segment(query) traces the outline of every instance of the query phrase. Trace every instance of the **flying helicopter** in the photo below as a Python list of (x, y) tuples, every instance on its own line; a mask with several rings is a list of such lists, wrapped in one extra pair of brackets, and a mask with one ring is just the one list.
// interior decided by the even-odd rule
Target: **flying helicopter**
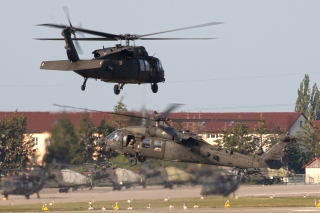
[[(235, 152), (231, 149), (224, 149), (220, 147), (213, 146), (209, 144), (200, 137), (188, 130), (181, 130), (173, 128), (169, 125), (167, 121), (178, 122), (235, 122), (234, 120), (226, 119), (171, 119), (168, 117), (169, 113), (181, 105), (172, 103), (161, 115), (155, 112), (153, 116), (149, 117), (124, 114), (121, 113), (107, 112), (106, 113), (117, 115), (150, 120), (151, 126), (131, 126), (116, 130), (106, 137), (99, 140), (98, 143), (103, 150), (115, 152), (127, 156), (129, 164), (133, 167), (137, 162), (144, 163), (147, 158), (152, 158), (170, 161), (193, 163), (205, 164), (238, 168), (242, 169), (255, 168), (265, 168), (278, 169), (282, 167), (281, 159), (284, 154), (282, 150), (293, 140), (293, 137), (287, 134), (280, 135), (279, 141), (265, 152), (261, 152), (258, 157), (253, 157)], [(98, 112), (100, 111), (68, 106), (64, 106), (55, 104), (55, 106)], [(260, 119), (255, 120), (240, 120), (243, 122), (256, 122)]]
[[(73, 71), (83, 77), (84, 81), (80, 89), (84, 91), (86, 87), (86, 83), (89, 78), (95, 79), (99, 79), (104, 82), (111, 82), (116, 83), (114, 86), (114, 92), (117, 96), (123, 88), (125, 84), (151, 84), (151, 89), (153, 93), (157, 93), (158, 89), (158, 83), (165, 82), (165, 73), (161, 61), (157, 58), (149, 55), (144, 46), (135, 46), (135, 40), (206, 40), (214, 38), (146, 38), (149, 36), (171, 32), (184, 30), (220, 24), (222, 22), (212, 22), (204, 24), (147, 34), (142, 35), (134, 34), (121, 34), (119, 35), (82, 28), (82, 26), (76, 27), (71, 24), (68, 7), (62, 7), (68, 19), (69, 25), (49, 24), (41, 24), (37, 25), (62, 29), (62, 38), (37, 38), (37, 40), (64, 40), (66, 44), (65, 47), (67, 54), (68, 60), (50, 61), (43, 61), (39, 69), (50, 70)], [(113, 47), (104, 47), (93, 51), (94, 58), (90, 60), (84, 60), (80, 59), (78, 53), (83, 53), (78, 41), (120, 41), (120, 44), (117, 44)], [(76, 37), (76, 34), (84, 36), (84, 33), (101, 37), (87, 38), (82, 38)], [(130, 41), (134, 42), (134, 46), (130, 46)], [(122, 41), (125, 41), (125, 45), (122, 45)], [(73, 39), (70, 35), (74, 35)]]

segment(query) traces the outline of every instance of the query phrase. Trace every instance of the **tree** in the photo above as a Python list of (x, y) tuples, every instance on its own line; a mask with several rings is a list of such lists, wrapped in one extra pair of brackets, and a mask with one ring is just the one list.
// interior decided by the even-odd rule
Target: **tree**
[[(129, 118), (124, 116), (118, 115), (112, 115), (113, 119), (113, 126), (115, 129), (119, 129), (122, 128), (128, 124)], [(115, 106), (114, 107), (114, 112), (119, 113), (126, 114), (128, 111), (125, 104), (123, 102), (124, 97), (122, 96)]]
[(315, 86), (313, 86), (310, 98), (310, 110), (309, 108), (310, 119), (319, 120), (320, 120), (320, 93), (316, 84), (313, 85)]
[(12, 117), (5, 117), (0, 124), (0, 132), (1, 138), (0, 159), (3, 167), (9, 168), (24, 167), (30, 162), (30, 157), (32, 157), (32, 149), (33, 145), (32, 140), (32, 135), (27, 133), (27, 128), (26, 130), (27, 123), (27, 119), (24, 115), (18, 116), (17, 111), (15, 111)]
[(255, 150), (255, 146), (252, 140), (252, 136), (249, 133), (249, 129), (241, 120), (240, 122), (236, 122), (235, 126), (230, 130), (224, 130), (222, 131), (223, 137), (223, 139), (218, 141), (218, 145), (221, 145), (226, 148), (232, 149), (242, 154), (249, 154), (253, 155)]
[(78, 153), (78, 149), (76, 145), (78, 142), (73, 125), (72, 124), (69, 119), (68, 119), (66, 114), (64, 114), (59, 118), (56, 123), (53, 127), (51, 131), (51, 135), (50, 144), (48, 147), (48, 153), (46, 157), (46, 162), (50, 162), (54, 160), (60, 163), (72, 163), (78, 160), (73, 158), (77, 151)]
[(78, 141), (78, 143), (73, 145), (72, 149), (77, 151), (74, 154), (72, 150), (71, 152), (73, 156), (73, 160), (71, 161), (75, 161), (79, 163), (90, 162), (92, 161), (92, 155), (94, 151), (94, 143), (93, 145), (94, 140), (99, 136), (93, 134), (98, 130), (93, 126), (93, 125), (92, 121), (88, 112), (85, 112), (81, 117), (77, 127), (76, 129), (76, 133)]
[(311, 158), (319, 157), (320, 155), (320, 132), (316, 125), (314, 125), (314, 121), (305, 121), (303, 126), (302, 127), (301, 126), (302, 130), (297, 133), (296, 138), (300, 145), (303, 149), (303, 153), (304, 151), (308, 157), (307, 161), (313, 159)]
[(291, 171), (293, 170), (296, 174), (300, 174), (304, 173), (303, 165), (308, 162), (306, 154), (302, 150), (297, 140), (294, 140), (287, 146), (285, 150), (284, 161), (286, 162), (287, 168), (290, 172)]
[(309, 81), (310, 83), (309, 77), (306, 73), (303, 80), (300, 84), (300, 88), (298, 90), (298, 96), (296, 101), (295, 112), (302, 112), (306, 115), (308, 115), (309, 106), (310, 102), (310, 96)]
[(296, 101), (295, 112), (302, 112), (306, 115), (309, 120), (316, 120), (320, 119), (320, 92), (315, 82), (312, 88), (312, 92), (310, 94), (309, 82), (310, 84), (309, 76), (307, 75), (306, 74), (303, 80), (300, 84), (300, 88), (298, 90), (298, 96)]
[(97, 132), (99, 135), (99, 137), (104, 137), (110, 134), (110, 133), (114, 131), (114, 128), (111, 127), (109, 123), (105, 118), (105, 116), (101, 121), (99, 126), (97, 128)]

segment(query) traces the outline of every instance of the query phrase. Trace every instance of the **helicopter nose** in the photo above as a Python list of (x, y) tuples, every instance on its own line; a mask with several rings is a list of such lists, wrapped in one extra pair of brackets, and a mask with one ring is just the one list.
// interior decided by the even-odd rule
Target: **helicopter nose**
[(102, 138), (97, 141), (98, 143), (98, 145), (105, 145), (107, 141), (105, 138)]

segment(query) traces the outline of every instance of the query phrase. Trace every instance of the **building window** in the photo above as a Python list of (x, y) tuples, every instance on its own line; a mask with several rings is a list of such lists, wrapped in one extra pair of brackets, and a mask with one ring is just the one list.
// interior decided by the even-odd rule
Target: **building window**
[(38, 138), (37, 137), (33, 137), (33, 143), (34, 147), (36, 145), (38, 145)]
[(300, 123), (300, 127), (302, 127), (303, 122), (301, 120)]
[(143, 142), (142, 147), (145, 148), (150, 148), (151, 144), (151, 140), (149, 139), (145, 139), (141, 142)]
[(161, 151), (162, 146), (163, 142), (159, 140), (155, 140), (154, 143), (154, 150), (157, 151)]

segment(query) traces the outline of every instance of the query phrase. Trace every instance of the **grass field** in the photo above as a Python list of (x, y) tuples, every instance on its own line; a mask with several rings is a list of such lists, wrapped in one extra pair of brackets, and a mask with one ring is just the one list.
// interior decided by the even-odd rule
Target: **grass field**
[[(169, 205), (172, 204), (175, 206), (175, 209), (182, 209), (184, 202), (190, 208), (192, 208), (194, 204), (198, 204), (200, 208), (223, 208), (227, 200), (230, 200), (231, 208), (248, 207), (315, 207), (315, 200), (318, 202), (319, 197), (309, 197), (305, 198), (299, 197), (280, 197), (271, 199), (266, 197), (245, 197), (237, 199), (233, 198), (217, 197), (209, 197), (202, 200), (199, 197), (195, 198), (172, 199), (169, 201), (164, 201), (159, 199), (155, 200), (133, 200), (131, 204), (123, 200), (118, 202), (120, 209), (126, 209), (130, 205), (135, 209), (145, 209), (150, 201), (151, 209), (168, 209)], [(48, 206), (50, 211), (79, 211), (88, 209), (88, 204), (83, 202), (75, 203), (57, 203), (57, 201), (54, 205)], [(0, 206), (0, 212), (28, 212), (41, 211), (42, 205), (40, 204), (29, 204), (25, 205), (6, 205)], [(103, 205), (107, 210), (111, 210), (113, 205), (115, 205), (115, 202), (105, 201), (94, 202), (92, 205), (94, 209), (101, 209)]]

